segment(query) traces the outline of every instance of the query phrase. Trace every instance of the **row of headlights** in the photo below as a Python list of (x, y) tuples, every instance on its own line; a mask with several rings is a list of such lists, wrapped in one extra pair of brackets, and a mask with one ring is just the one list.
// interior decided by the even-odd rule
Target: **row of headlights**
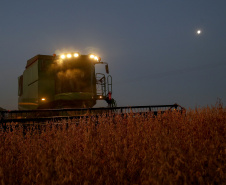
[(88, 56), (90, 57), (90, 58), (96, 61), (100, 61), (101, 60), (100, 57), (99, 57), (95, 55), (92, 54)]
[(69, 58), (67, 59), (74, 57), (75, 58), (79, 57), (79, 53), (67, 53), (69, 54), (64, 54), (60, 55), (61, 60), (62, 59), (64, 59)]
[[(78, 53), (67, 53), (69, 54), (64, 54), (60, 55), (61, 60), (62, 59), (65, 59), (76, 58), (80, 56), (80, 54)], [(90, 53), (89, 58), (95, 60), (93, 61), (97, 61), (100, 62), (101, 58), (93, 54), (91, 54)]]

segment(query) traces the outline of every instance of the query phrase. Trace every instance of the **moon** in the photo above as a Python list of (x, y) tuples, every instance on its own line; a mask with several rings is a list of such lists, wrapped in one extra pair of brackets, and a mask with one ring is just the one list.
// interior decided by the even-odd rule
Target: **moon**
[(196, 32), (199, 36), (202, 32), (200, 29), (196, 31)]

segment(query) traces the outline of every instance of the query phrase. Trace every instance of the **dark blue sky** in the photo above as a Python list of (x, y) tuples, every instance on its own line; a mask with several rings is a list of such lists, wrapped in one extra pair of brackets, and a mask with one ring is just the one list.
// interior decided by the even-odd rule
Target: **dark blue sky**
[[(119, 106), (136, 105), (171, 104), (176, 102), (186, 108), (198, 106), (214, 105), (219, 97), (226, 105), (226, 1), (222, 0), (172, 0), (168, 1), (146, 0), (140, 1), (136, 0), (105, 0), (49, 1), (45, 0), (33, 1), (0, 1), (0, 83), (1, 87), (0, 94), (0, 107), (11, 109), (17, 109), (17, 77), (23, 73), (27, 60), (38, 54), (50, 55), (64, 51), (77, 51), (83, 54), (96, 53), (105, 61), (109, 63), (110, 72), (113, 77), (113, 95)], [(196, 34), (197, 29), (203, 30), (201, 35)], [(104, 70), (98, 66), (98, 70)]]

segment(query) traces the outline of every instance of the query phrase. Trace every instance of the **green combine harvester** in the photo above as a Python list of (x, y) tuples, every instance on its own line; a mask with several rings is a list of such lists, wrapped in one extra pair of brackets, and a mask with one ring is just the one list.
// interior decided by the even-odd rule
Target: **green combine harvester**
[[(94, 116), (98, 119), (98, 115), (106, 114), (104, 115), (116, 114), (125, 116), (129, 113), (140, 114), (151, 112), (151, 116), (157, 116), (158, 114), (162, 114), (168, 111), (178, 111), (182, 113), (186, 110), (178, 104), (162, 105), (133, 106), (121, 107), (117, 107), (115, 101), (112, 97), (112, 78), (109, 74), (108, 64), (101, 61), (101, 58), (92, 54), (88, 55), (81, 55), (78, 53), (67, 53), (60, 55), (38, 55), (28, 60), (23, 75), (18, 77), (18, 110), (0, 110), (0, 129), (8, 130), (7, 123), (20, 123), (24, 125), (46, 123), (46, 121), (76, 119), (81, 117)], [(108, 107), (93, 108), (97, 100), (103, 100), (108, 103)], [(95, 66), (96, 64), (101, 64), (105, 65), (105, 73), (95, 73)]]
[(38, 55), (28, 60), (23, 75), (18, 77), (18, 109), (21, 110), (48, 109), (75, 108), (90, 108), (94, 106), (97, 100), (105, 100), (110, 108), (116, 106), (116, 102), (112, 97), (112, 78), (109, 74), (107, 77), (104, 73), (95, 73), (95, 65), (104, 63), (107, 75), (109, 73), (108, 64), (105, 62), (101, 62), (101, 58), (92, 54), (88, 55), (81, 55), (78, 53), (67, 53), (58, 56), (54, 54), (53, 56), (47, 55)]

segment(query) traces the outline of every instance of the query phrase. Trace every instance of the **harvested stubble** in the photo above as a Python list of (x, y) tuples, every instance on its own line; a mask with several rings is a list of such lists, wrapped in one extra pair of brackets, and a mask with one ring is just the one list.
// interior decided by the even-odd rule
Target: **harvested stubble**
[(139, 115), (132, 114), (108, 116), (104, 115), (98, 117), (98, 124), (95, 116), (78, 120), (69, 120), (69, 123), (64, 123), (60, 126), (55, 126), (52, 122), (42, 131), (33, 129), (27, 130), (25, 136), (21, 127), (16, 127), (11, 131), (5, 132), (1, 131), (0, 136), (0, 183), (3, 184), (223, 184), (226, 182), (225, 175), (225, 161), (226, 155), (225, 136), (226, 110), (220, 105), (213, 107), (187, 111), (186, 115), (176, 111), (163, 114), (155, 117), (150, 113)]

